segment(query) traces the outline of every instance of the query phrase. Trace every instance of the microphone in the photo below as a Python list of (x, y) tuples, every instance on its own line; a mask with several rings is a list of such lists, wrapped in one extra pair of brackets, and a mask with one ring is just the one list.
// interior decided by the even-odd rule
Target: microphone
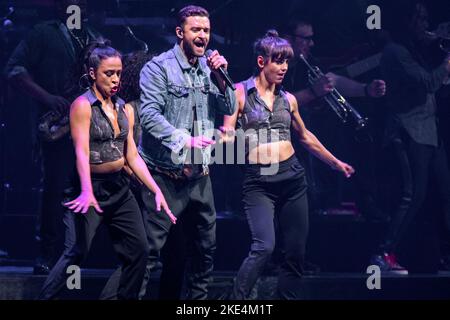
[[(219, 67), (219, 72), (221, 75), (221, 76), (227, 85), (228, 86), (233, 90), (236, 90), (236, 88), (233, 82), (227, 72), (223, 67)], [(209, 49), (205, 52), (205, 54), (207, 58), (212, 54), (213, 50)]]

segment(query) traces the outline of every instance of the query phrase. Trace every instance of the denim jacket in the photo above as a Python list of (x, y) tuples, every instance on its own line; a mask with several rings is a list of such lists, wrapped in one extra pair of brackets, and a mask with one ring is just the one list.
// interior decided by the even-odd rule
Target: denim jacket
[[(169, 50), (154, 58), (144, 66), (140, 74), (141, 102), (139, 112), (142, 130), (142, 138), (139, 150), (141, 155), (149, 167), (153, 168), (157, 167), (166, 170), (181, 171), (186, 158), (187, 152), (185, 145), (187, 141), (191, 137), (195, 110), (199, 134), (212, 138), (214, 127), (214, 121), (216, 113), (232, 115), (236, 107), (236, 99), (233, 91), (228, 87), (223, 95), (219, 89), (211, 80), (211, 72), (206, 63), (206, 57), (199, 58), (198, 69), (190, 65), (180, 46), (176, 44), (173, 49)], [(203, 171), (207, 171), (211, 156), (211, 146), (201, 150)], [(189, 72), (197, 72), (196, 79), (200, 81), (193, 82)]]

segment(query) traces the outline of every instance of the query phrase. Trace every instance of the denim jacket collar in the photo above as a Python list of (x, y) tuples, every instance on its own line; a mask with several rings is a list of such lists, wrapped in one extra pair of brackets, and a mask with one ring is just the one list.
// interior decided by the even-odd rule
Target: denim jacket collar
[[(178, 43), (174, 46), (173, 50), (176, 58), (180, 66), (183, 70), (189, 70), (193, 67), (188, 61), (186, 56)], [(201, 72), (205, 74), (206, 74), (206, 68), (208, 68), (206, 64), (206, 58), (204, 57), (199, 57), (198, 60), (198, 66)]]

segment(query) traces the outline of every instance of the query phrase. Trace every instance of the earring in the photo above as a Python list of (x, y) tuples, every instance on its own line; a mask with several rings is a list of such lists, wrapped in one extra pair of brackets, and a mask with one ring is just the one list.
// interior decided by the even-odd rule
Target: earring
[(86, 73), (82, 75), (79, 80), (79, 85), (80, 89), (84, 89), (86, 90), (90, 88), (89, 75)]

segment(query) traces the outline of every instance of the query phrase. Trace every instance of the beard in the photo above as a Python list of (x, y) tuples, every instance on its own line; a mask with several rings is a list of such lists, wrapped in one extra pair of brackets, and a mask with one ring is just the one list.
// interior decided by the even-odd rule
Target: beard
[[(194, 58), (194, 57), (198, 58), (204, 56), (206, 51), (206, 43), (203, 48), (198, 47), (193, 43), (195, 42), (183, 42), (183, 49), (185, 53), (188, 57), (190, 57)], [(202, 53), (198, 53), (198, 51), (202, 51)]]

